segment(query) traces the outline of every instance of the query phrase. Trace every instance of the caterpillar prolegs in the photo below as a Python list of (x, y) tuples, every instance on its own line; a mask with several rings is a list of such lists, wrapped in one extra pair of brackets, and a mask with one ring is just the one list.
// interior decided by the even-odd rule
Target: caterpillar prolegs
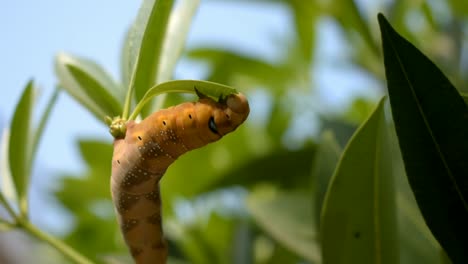
[(112, 169), (111, 186), (112, 198), (118, 215), (118, 219), (124, 239), (136, 263), (165, 263), (167, 256), (167, 248), (163, 236), (161, 214), (161, 204), (159, 188), (159, 181), (168, 167), (181, 155), (191, 150), (202, 147), (207, 144), (218, 140), (225, 135), (233, 131), (246, 120), (250, 110), (246, 97), (241, 94), (234, 94), (219, 102), (203, 96), (196, 102), (188, 102), (166, 109), (155, 112), (139, 123), (128, 121), (125, 137), (114, 141), (114, 152), (112, 162)]

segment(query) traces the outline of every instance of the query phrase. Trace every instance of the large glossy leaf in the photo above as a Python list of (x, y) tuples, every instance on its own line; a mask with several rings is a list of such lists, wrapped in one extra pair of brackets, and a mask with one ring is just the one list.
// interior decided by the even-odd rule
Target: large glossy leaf
[(247, 208), (257, 224), (282, 245), (305, 259), (314, 263), (319, 263), (320, 259), (320, 252), (317, 240), (317, 231), (315, 228), (312, 196), (304, 192), (282, 192), (277, 189), (269, 187), (259, 187), (250, 194), (247, 199)]
[(27, 193), (31, 168), (32, 136), (32, 125), (35, 87), (34, 86), (33, 81), (30, 81), (25, 88), (19, 101), (16, 107), (10, 127), (9, 148), (8, 157), (9, 155), (9, 165), (12, 177), (19, 200), (20, 211), (25, 214), (27, 213)]
[(468, 152), (468, 142), (466, 138), (468, 131), (468, 112), (467, 105), (455, 88), (439, 69), (424, 55), (416, 48), (397, 33), (380, 13), (379, 20), (381, 30), (387, 81), (395, 126), (409, 182), (425, 220), (434, 235), (446, 251), (454, 263), (468, 263), (468, 255), (466, 248), (468, 241), (468, 164), (466, 160)]
[(123, 96), (123, 92), (120, 86), (114, 82), (110, 76), (98, 65), (90, 60), (63, 53), (59, 53), (56, 58), (55, 65), (56, 73), (60, 82), (60, 87), (65, 90), (89, 111), (94, 114), (97, 119), (103, 122), (105, 116), (116, 116), (122, 114)]
[(355, 133), (345, 149), (328, 189), (322, 211), (320, 230), (322, 241), (322, 249), (323, 263), (387, 263), (392, 264), (399, 263), (399, 255), (397, 239), (397, 227), (394, 180), (393, 179), (391, 157), (384, 111), (384, 100), (382, 99), (373, 114)]
[(405, 171), (403, 162), (399, 148), (397, 138), (392, 126), (389, 131), (390, 133), (391, 151), (393, 158), (393, 171), (395, 178), (397, 189), (396, 196), (399, 234), (400, 238), (400, 255), (401, 263), (414, 263), (437, 264), (441, 264), (441, 254), (443, 250), (426, 225), (422, 216), (408, 182)]

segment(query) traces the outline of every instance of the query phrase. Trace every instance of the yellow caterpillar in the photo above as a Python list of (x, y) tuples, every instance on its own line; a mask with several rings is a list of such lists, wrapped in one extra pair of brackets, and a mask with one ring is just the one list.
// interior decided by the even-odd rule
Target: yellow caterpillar
[(189, 102), (155, 112), (139, 123), (128, 121), (125, 137), (114, 141), (114, 150), (112, 162), (111, 193), (113, 201), (118, 215), (118, 219), (124, 239), (136, 263), (166, 263), (167, 253), (167, 247), (163, 236), (161, 214), (161, 202), (159, 188), (159, 181), (168, 167), (181, 155), (191, 150), (202, 147), (207, 144), (218, 140), (225, 135), (233, 131), (246, 120), (250, 110), (246, 97), (241, 94), (234, 94), (219, 102), (203, 96), (196, 102)]

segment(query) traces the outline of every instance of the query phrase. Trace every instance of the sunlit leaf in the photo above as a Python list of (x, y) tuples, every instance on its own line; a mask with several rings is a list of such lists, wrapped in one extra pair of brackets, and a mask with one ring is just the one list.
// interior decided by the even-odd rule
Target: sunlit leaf
[(16, 107), (10, 127), (9, 150), (8, 154), (9, 158), (9, 165), (16, 192), (18, 196), (20, 209), (23, 214), (27, 214), (27, 195), (31, 168), (32, 134), (32, 125), (34, 101), (34, 97), (35, 90), (33, 81), (29, 81), (23, 92), (21, 97)]
[(11, 174), (10, 166), (9, 161), (9, 149), (8, 145), (10, 136), (9, 129), (5, 128), (2, 133), (0, 145), (1, 149), (0, 156), (0, 169), (1, 181), (0, 188), (1, 186), (0, 193), (0, 198), (1, 202), (6, 203), (10, 202), (14, 204), (18, 204), (18, 199), (16, 191)]
[(148, 90), (148, 91), (135, 108), (129, 119), (131, 120), (135, 118), (146, 103), (150, 101), (154, 97), (163, 93), (175, 92), (184, 93), (194, 93), (197, 91), (204, 95), (210, 96), (215, 99), (224, 98), (233, 93), (237, 93), (236, 90), (228, 86), (216, 83), (206, 81), (192, 80), (177, 80), (175, 81), (170, 81), (159, 84), (155, 86)]
[(60, 87), (67, 91), (71, 96), (85, 107), (89, 111), (94, 114), (97, 119), (103, 122), (105, 116), (114, 116), (122, 114), (123, 92), (120, 86), (116, 84), (108, 74), (98, 65), (90, 60), (63, 53), (57, 55), (55, 62), (55, 70), (60, 82)]
[(32, 140), (32, 151), (31, 149), (32, 155), (32, 160), (34, 160), (36, 155), (39, 144), (48, 121), (49, 121), (50, 115), (55, 105), (59, 95), (60, 90), (57, 88), (55, 88), (54, 92), (49, 100), (46, 105), (46, 108), (40, 119), (39, 123), (35, 131), (34, 132)]
[(164, 38), (167, 30), (169, 17), (173, 4), (173, 0), (160, 1), (152, 0), (145, 0), (140, 8), (139, 13), (135, 22), (129, 33), (130, 42), (128, 46), (129, 50), (128, 55), (131, 57), (127, 60), (129, 63), (128, 68), (132, 73), (124, 108), (123, 118), (127, 118), (131, 102), (131, 96), (135, 93), (137, 103), (142, 99), (145, 94), (151, 87), (160, 82), (157, 78), (161, 61), (161, 53), (163, 49)]
[[(158, 83), (168, 81), (172, 79), (175, 67), (183, 51), (190, 26), (200, 2), (199, 0), (182, 0), (177, 3), (175, 9), (170, 13), (169, 23), (162, 48), (159, 71), (157, 74)], [(160, 109), (165, 101), (166, 95), (165, 93), (157, 98), (155, 105), (152, 109), (156, 110)]]
[(354, 135), (343, 152), (341, 159), (330, 183), (322, 210), (320, 230), (322, 241), (322, 255), (325, 263), (399, 263), (395, 192), (387, 127), (384, 112), (384, 100), (382, 99), (377, 108), (371, 116), (358, 130)]
[(282, 192), (276, 189), (267, 187), (260, 187), (253, 191), (251, 195), (247, 198), (247, 208), (258, 225), (282, 245), (302, 257), (314, 263), (318, 263), (321, 258), (317, 238), (317, 231), (315, 227), (313, 203), (312, 197), (308, 193), (294, 192)]
[(468, 168), (466, 158), (468, 151), (468, 142), (466, 138), (468, 131), (468, 107), (456, 89), (445, 76), (429, 59), (410, 43), (399, 35), (386, 20), (383, 15), (379, 14), (379, 22), (381, 27), (384, 58), (389, 94), (395, 126), (409, 182), (414, 193), (420, 209), (428, 226), (454, 263), (467, 263), (466, 245), (468, 244), (468, 188)]

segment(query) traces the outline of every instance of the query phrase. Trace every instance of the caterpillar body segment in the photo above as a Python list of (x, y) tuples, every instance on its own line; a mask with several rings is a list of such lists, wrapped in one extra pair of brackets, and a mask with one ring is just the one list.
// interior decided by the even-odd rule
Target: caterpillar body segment
[(167, 169), (179, 156), (191, 150), (202, 147), (209, 143), (216, 141), (225, 135), (233, 131), (246, 120), (250, 110), (246, 97), (240, 93), (228, 96), (226, 100), (219, 102), (205, 97), (196, 102), (189, 102), (155, 112), (139, 123), (128, 121), (125, 137), (114, 141), (114, 152), (112, 162), (111, 191), (119, 222), (124, 239), (136, 263), (140, 264), (153, 263), (165, 263), (167, 256), (167, 246), (163, 237), (161, 214), (161, 201), (159, 187), (159, 182)]

